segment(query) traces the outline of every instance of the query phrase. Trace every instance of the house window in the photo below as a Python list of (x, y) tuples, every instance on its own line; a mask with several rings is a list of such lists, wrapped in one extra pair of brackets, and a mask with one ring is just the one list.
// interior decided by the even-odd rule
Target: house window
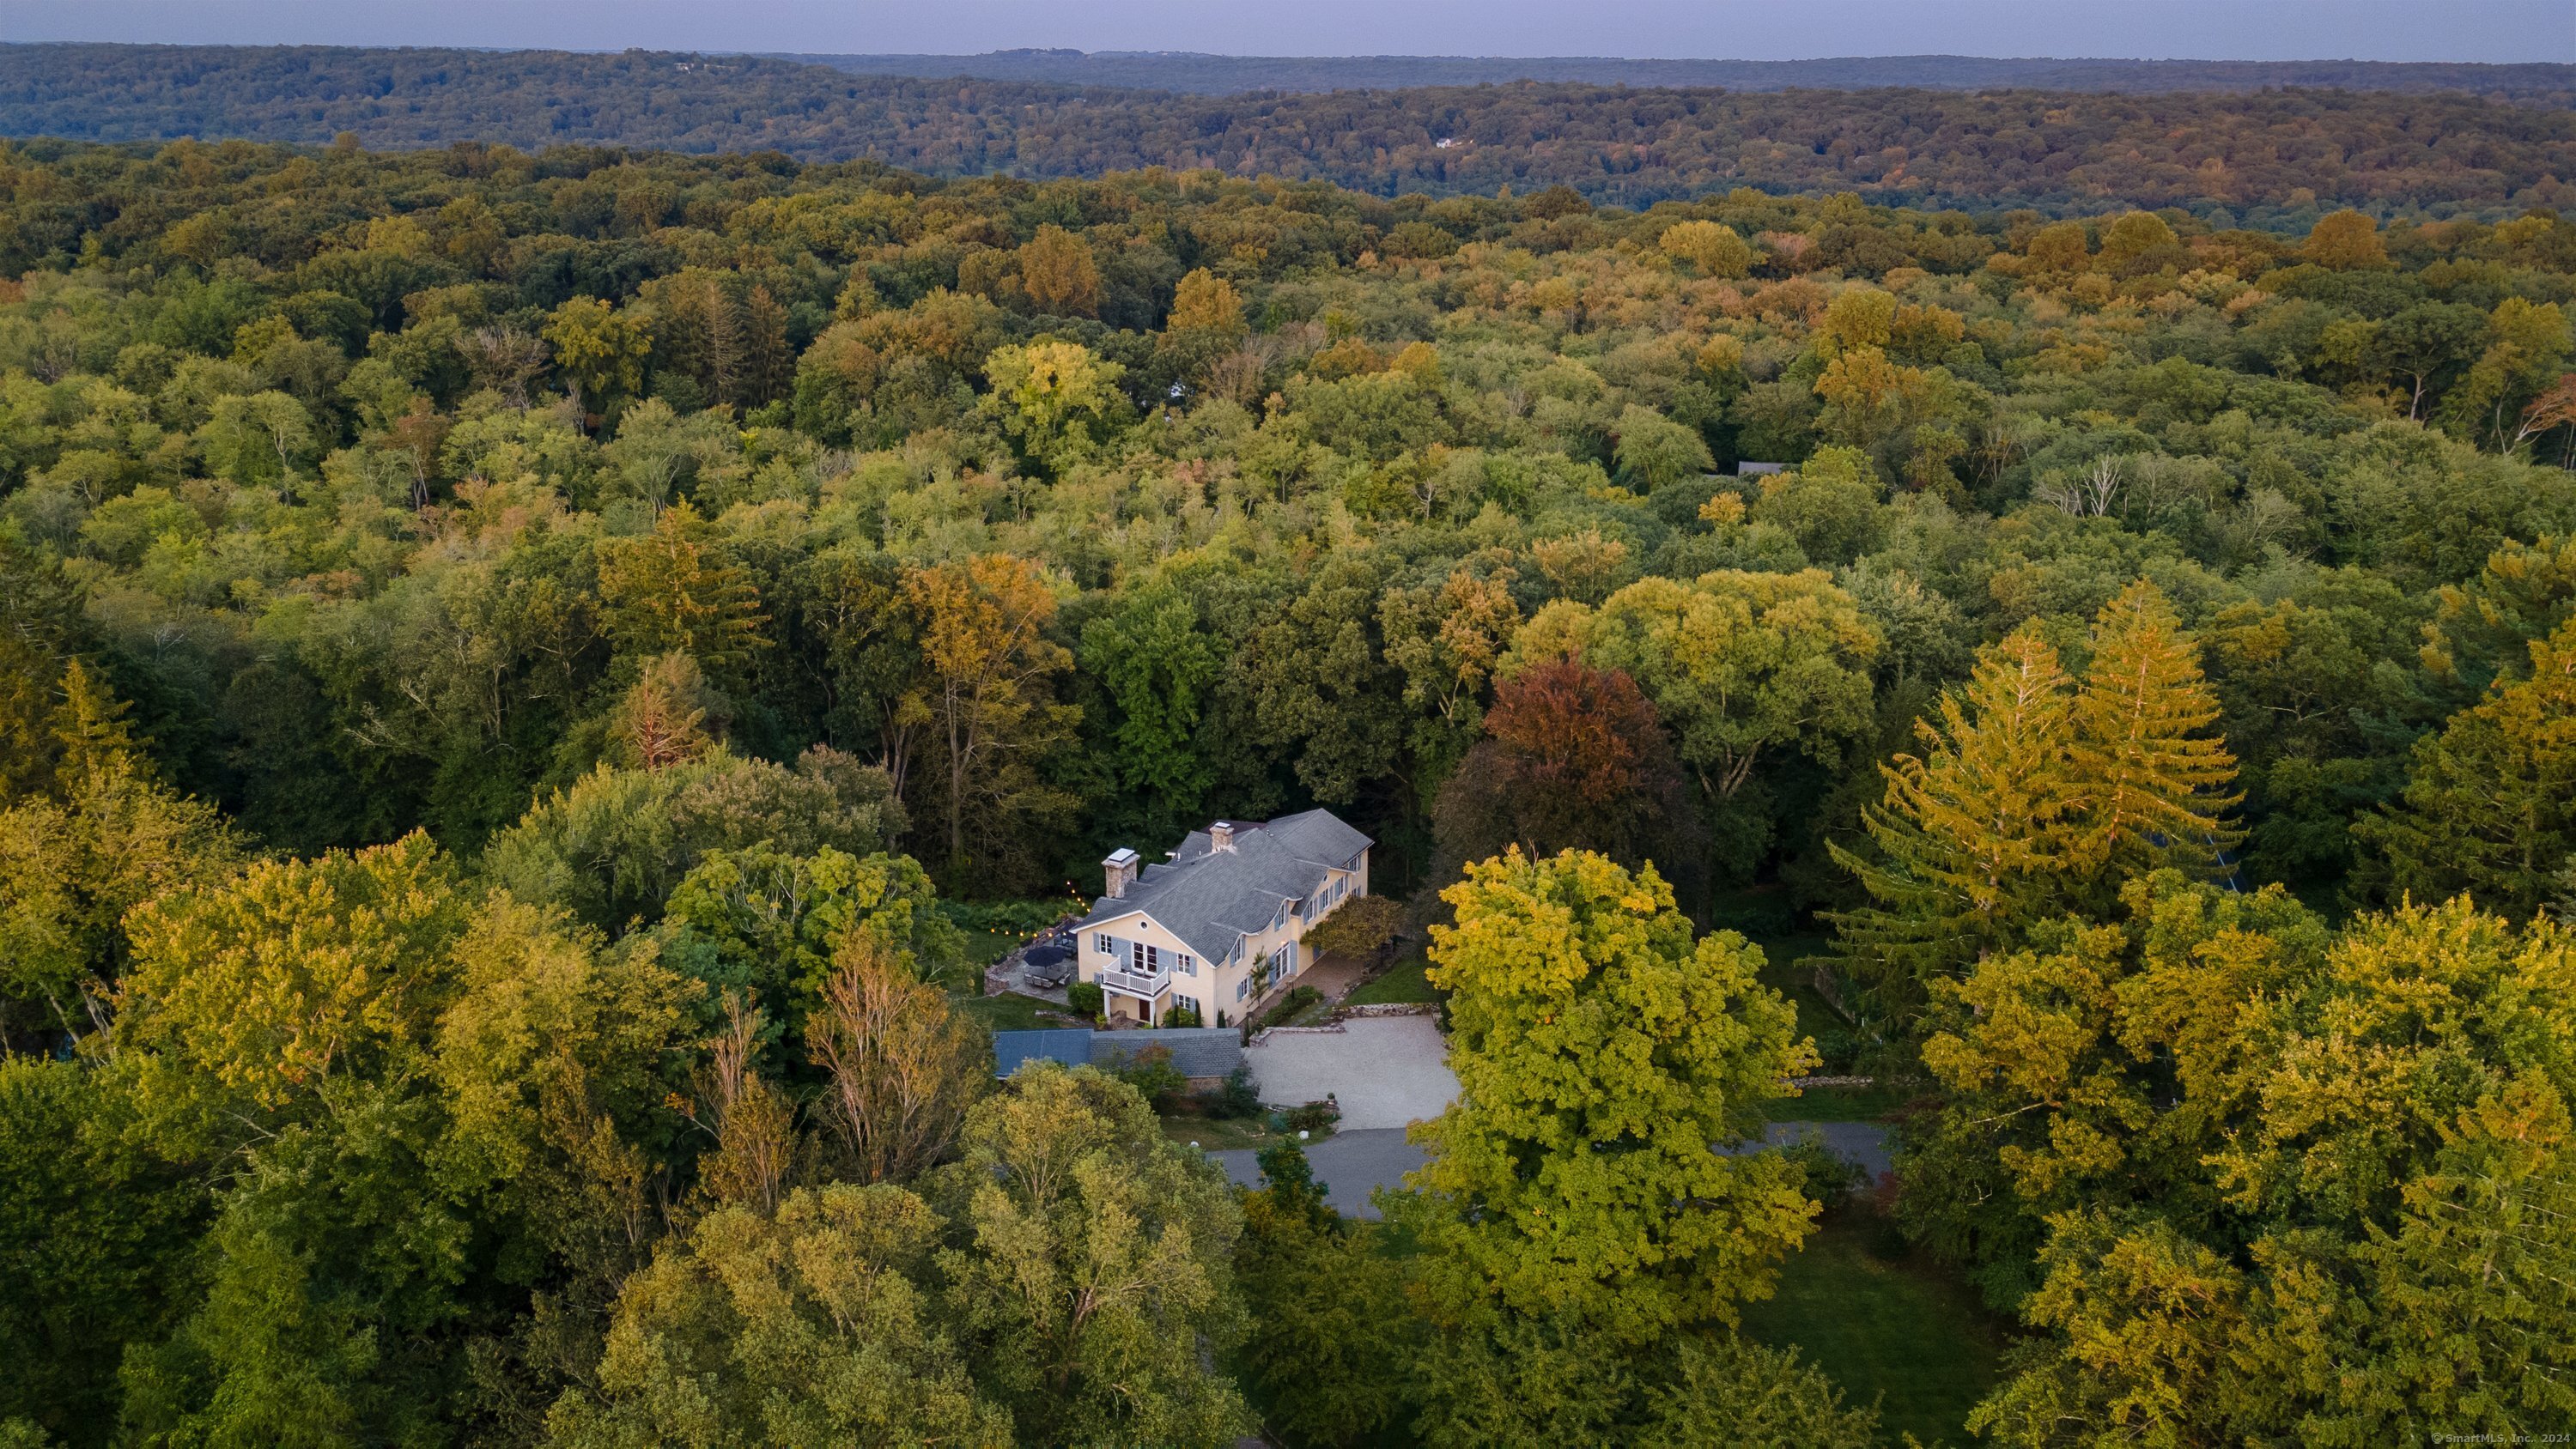
[(1194, 977), (1196, 973), (1194, 956), (1187, 953), (1176, 953), (1174, 960), (1174, 969), (1178, 974)]
[(1242, 1001), (1248, 996), (1253, 979), (1248, 975), (1239, 979), (1235, 994), (1237, 1001)]
[(1114, 956), (1118, 954), (1118, 941), (1106, 933), (1095, 934), (1094, 946), (1097, 952), (1104, 955)]
[(1175, 1007), (1196, 1017), (1202, 1013), (1198, 999), (1187, 995), (1176, 994), (1171, 998)]
[(1150, 976), (1158, 973), (1161, 969), (1159, 948), (1143, 942), (1130, 942), (1132, 968), (1137, 974)]
[(1297, 969), (1297, 942), (1291, 941), (1284, 944), (1274, 952), (1271, 961), (1270, 977), (1275, 981), (1295, 974)]

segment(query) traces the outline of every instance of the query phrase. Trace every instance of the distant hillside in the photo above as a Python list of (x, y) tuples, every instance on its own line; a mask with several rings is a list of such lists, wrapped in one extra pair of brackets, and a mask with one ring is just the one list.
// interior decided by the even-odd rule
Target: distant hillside
[(2437, 93), (2294, 90), (2219, 95), (1926, 90), (1754, 92), (1696, 88), (1637, 89), (1557, 82), (1376, 91), (1187, 95), (1042, 82), (861, 76), (814, 64), (749, 56), (424, 50), (0, 45), (0, 135), (151, 141), (187, 135), (322, 144), (345, 132), (371, 147), (433, 147), (471, 139), (529, 148), (579, 143), (704, 152), (774, 150), (805, 161), (869, 157), (936, 176), (1084, 177), (1149, 166), (1323, 179), (1382, 195), (1523, 192), (1563, 184), (1598, 202), (1635, 206), (1744, 185), (1774, 192), (1851, 190), (1888, 203), (2094, 212), (2126, 205), (2302, 214), (2344, 203), (2386, 209), (2576, 204), (2576, 110)]
[(2199, 91), (2230, 92), (2289, 87), (2412, 92), (2449, 91), (2536, 101), (2576, 98), (2576, 66), (2332, 61), (2270, 62), (2008, 59), (1936, 55), (1773, 61), (1439, 56), (1248, 57), (1192, 53), (1017, 49), (973, 55), (780, 55), (775, 58), (817, 62), (854, 74), (947, 78), (955, 76), (1220, 94), (1268, 90), (1297, 92), (1477, 85), (1529, 80), (1648, 87), (1720, 87), (1740, 90), (1917, 88), (1950, 90), (2027, 89), (2125, 93)]

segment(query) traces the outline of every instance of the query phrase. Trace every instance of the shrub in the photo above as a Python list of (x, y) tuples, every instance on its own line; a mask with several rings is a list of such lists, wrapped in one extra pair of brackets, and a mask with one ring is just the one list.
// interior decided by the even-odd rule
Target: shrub
[(1275, 1025), (1288, 1021), (1321, 1000), (1321, 992), (1312, 986), (1301, 985), (1292, 989), (1263, 1019), (1263, 1025)]
[(1166, 1010), (1161, 1025), (1167, 1028), (1197, 1028), (1202, 1024), (1197, 1012), (1174, 1006)]
[(1834, 1153), (1820, 1135), (1809, 1131), (1782, 1150), (1784, 1155), (1803, 1169), (1806, 1177), (1805, 1192), (1820, 1203), (1824, 1214), (1836, 1214), (1847, 1206), (1855, 1192), (1865, 1184), (1866, 1174), (1859, 1166)]
[(1289, 1109), (1282, 1115), (1286, 1130), (1319, 1132), (1327, 1130), (1338, 1121), (1340, 1113), (1337, 1103), (1328, 1100), (1307, 1103), (1301, 1106)]
[(1204, 1110), (1208, 1116), (1229, 1119), (1242, 1119), (1258, 1115), (1261, 1109), (1258, 1092), (1247, 1066), (1237, 1065), (1221, 1084), (1203, 1095)]
[(1098, 1020), (1105, 1005), (1104, 989), (1096, 982), (1077, 981), (1067, 987), (1068, 1004), (1073, 1013), (1088, 1019)]
[(1356, 897), (1341, 905), (1305, 934), (1304, 943), (1315, 952), (1345, 956), (1364, 963), (1370, 961), (1395, 940), (1404, 912), (1403, 906), (1392, 898), (1372, 895)]

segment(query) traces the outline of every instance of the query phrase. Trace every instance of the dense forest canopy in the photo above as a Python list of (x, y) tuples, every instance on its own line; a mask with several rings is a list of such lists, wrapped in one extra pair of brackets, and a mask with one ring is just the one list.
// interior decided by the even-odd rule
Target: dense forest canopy
[(2284, 88), (2459, 92), (2533, 100), (2565, 100), (2576, 87), (2576, 67), (2546, 63), (2509, 64), (1997, 58), (1939, 55), (1765, 61), (1588, 57), (1353, 56), (1236, 56), (1174, 51), (1137, 52), (1019, 49), (975, 54), (776, 54), (772, 58), (825, 64), (854, 74), (979, 78), (1221, 94), (1255, 91), (1371, 90), (1549, 81), (1640, 87), (1723, 87), (1731, 90), (2000, 89), (2124, 92), (2224, 92)]
[[(1736, 1325), (1847, 1184), (1817, 1155), (1746, 1151), (1798, 1076), (1858, 1070), (1912, 1085), (1893, 1211), (2026, 1332), (1977, 1422), (2001, 1444), (2364, 1442), (2555, 1428), (2576, 1414), (2576, 949), (2553, 919), (2576, 890), (2576, 221), (2518, 202), (2567, 172), (2565, 114), (2447, 97), (1644, 96), (1555, 87), (1456, 94), (1650, 121), (1672, 105), (1745, 166), (1728, 117), (1805, 117), (1806, 134), (2028, 114), (2028, 172), (2105, 204), (2171, 168), (2247, 177), (2215, 210), (1912, 210), (1852, 190), (1721, 190), (1620, 210), (1559, 184), (1441, 196), (1180, 168), (1039, 181), (795, 160), (756, 87), (808, 72), (743, 60), (707, 87), (667, 58), (229, 53), (191, 83), (333, 144), (22, 142), (0, 146), (0, 1232), (0, 1445), (1209, 1444), (1267, 1426), (1294, 1444), (1877, 1443), (1872, 1411)], [(1424, 1133), (1432, 1163), (1370, 1223), (1331, 1213), (1290, 1141), (1239, 1194), (1156, 1116), (1173, 1074), (1042, 1068), (993, 1084), (960, 921), (1096, 887), (1104, 851), (1326, 805), (1374, 837), (1373, 889), (1405, 900), (1467, 1094)], [(783, 149), (712, 157), (603, 146), (365, 148), (582, 115), (555, 64), (699, 98), (615, 115), (714, 148), (752, 128)], [(1804, 1032), (1753, 930), (1822, 921), (1848, 1018)], [(1016, 144), (1129, 165), (1135, 128), (1190, 114), (1134, 109)], [(2304, 143), (2191, 162), (2179, 117)], [(449, 74), (429, 114), (353, 84), (378, 65)], [(2374, 218), (2382, 184), (2474, 214)], [(1318, 97), (1313, 118), (1465, 101)], [(1772, 185), (1848, 174), (1818, 139)], [(955, 119), (945, 87), (866, 89)], [(2410, 135), (2404, 157), (2329, 138)]]
[(1773, 192), (1852, 190), (1877, 203), (2085, 213), (2177, 206), (2237, 223), (2297, 226), (2340, 206), (2505, 218), (2531, 206), (2576, 206), (2576, 107), (2514, 104), (2453, 92), (2270, 89), (2253, 94), (2100, 94), (2045, 89), (1743, 92), (1706, 88), (1639, 89), (1561, 82), (1305, 94), (1191, 96), (1027, 80), (864, 76), (787, 60), (631, 51), (619, 55), (445, 50), (26, 45), (0, 47), (0, 134), (112, 140), (228, 137), (322, 144), (345, 132), (367, 147), (435, 147), (457, 142), (613, 144), (706, 153), (773, 149), (805, 162), (866, 158), (939, 176), (1091, 177), (1150, 166), (1322, 180), (1378, 194), (1488, 195), (1566, 185), (1596, 202), (1638, 206), (1746, 185)]

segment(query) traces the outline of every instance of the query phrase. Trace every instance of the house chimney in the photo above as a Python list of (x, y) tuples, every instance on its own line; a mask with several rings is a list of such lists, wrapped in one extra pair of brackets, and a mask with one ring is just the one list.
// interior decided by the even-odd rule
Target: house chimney
[(1111, 898), (1122, 898), (1138, 876), (1139, 856), (1135, 850), (1121, 847), (1104, 859), (1103, 865), (1106, 882), (1106, 895)]
[(1234, 824), (1226, 821), (1215, 821), (1209, 828), (1211, 850), (1218, 852), (1231, 852), (1234, 848)]

